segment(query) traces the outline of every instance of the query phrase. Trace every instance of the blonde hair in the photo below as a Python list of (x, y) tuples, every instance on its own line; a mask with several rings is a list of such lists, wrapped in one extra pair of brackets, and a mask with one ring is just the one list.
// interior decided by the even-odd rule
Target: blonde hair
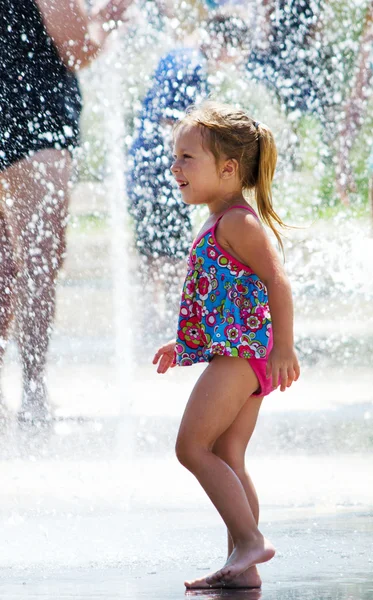
[(283, 246), (280, 234), (275, 225), (287, 227), (273, 208), (272, 199), (272, 181), (274, 176), (277, 160), (277, 150), (272, 133), (266, 125), (257, 122), (250, 117), (242, 110), (229, 105), (206, 101), (200, 105), (190, 107), (185, 116), (174, 126), (174, 132), (182, 125), (188, 123), (201, 127), (202, 134), (217, 162), (223, 156), (237, 160), (239, 167), (239, 176), (243, 190), (254, 190), (256, 203), (259, 215), (263, 222), (270, 227), (277, 239), (283, 252)]

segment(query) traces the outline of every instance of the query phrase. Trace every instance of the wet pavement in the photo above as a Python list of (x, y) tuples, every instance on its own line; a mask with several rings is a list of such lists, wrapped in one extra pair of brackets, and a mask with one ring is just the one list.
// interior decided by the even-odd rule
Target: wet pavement
[[(185, 597), (184, 578), (200, 577), (223, 563), (224, 533), (217, 518), (205, 508), (199, 511), (159, 511), (81, 517), (79, 521), (65, 516), (65, 524), (58, 518), (43, 519), (37, 524), (45, 533), (51, 532), (49, 561), (42, 562), (35, 561), (30, 565), (2, 567), (0, 575), (0, 595), (6, 599), (31, 598), (117, 599), (146, 598), (157, 600), (172, 600)], [(275, 559), (259, 568), (264, 583), (261, 592), (246, 590), (221, 590), (188, 592), (187, 597), (262, 600), (370, 600), (373, 596), (373, 564), (372, 549), (373, 513), (349, 513), (322, 516), (315, 514), (306, 518), (290, 518), (291, 513), (270, 515), (268, 511), (261, 528), (275, 544), (278, 550)], [(66, 551), (65, 562), (53, 554), (54, 544), (56, 553), (60, 534), (62, 544), (68, 541), (70, 529), (70, 543), (74, 535), (78, 537), (69, 559)], [(88, 564), (84, 564), (83, 554), (92, 543), (96, 547)], [(31, 554), (33, 544), (38, 544), (38, 535), (31, 546), (29, 537), (23, 540)], [(26, 527), (24, 534), (30, 534), (30, 529)]]

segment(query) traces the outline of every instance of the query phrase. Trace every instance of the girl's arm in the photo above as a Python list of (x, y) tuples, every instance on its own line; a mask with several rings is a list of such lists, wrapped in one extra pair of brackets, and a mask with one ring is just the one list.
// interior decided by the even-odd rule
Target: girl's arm
[(82, 0), (35, 0), (42, 16), (44, 24), (57, 49), (62, 60), (68, 68), (74, 71), (85, 67), (90, 64), (101, 50), (111, 30), (104, 25), (111, 22), (115, 24), (119, 21), (133, 0), (111, 0), (102, 8), (91, 15), (87, 14)]
[(280, 377), (282, 392), (298, 378), (300, 373), (298, 361), (294, 350), (293, 327), (293, 304), (290, 284), (275, 250), (269, 240), (262, 226), (255, 217), (246, 213), (243, 219), (242, 211), (229, 211), (220, 222), (217, 232), (218, 242), (230, 253), (243, 263), (248, 265), (267, 287), (269, 303), (272, 321), (274, 345), (268, 360), (268, 375), (272, 374), (273, 384), (276, 388)]

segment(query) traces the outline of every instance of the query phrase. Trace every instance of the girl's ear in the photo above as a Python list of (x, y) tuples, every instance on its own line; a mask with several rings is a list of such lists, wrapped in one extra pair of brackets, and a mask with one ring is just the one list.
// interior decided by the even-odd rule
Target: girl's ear
[(238, 163), (236, 159), (228, 159), (224, 161), (224, 162), (221, 169), (221, 177), (225, 179), (228, 179), (235, 176), (238, 171)]

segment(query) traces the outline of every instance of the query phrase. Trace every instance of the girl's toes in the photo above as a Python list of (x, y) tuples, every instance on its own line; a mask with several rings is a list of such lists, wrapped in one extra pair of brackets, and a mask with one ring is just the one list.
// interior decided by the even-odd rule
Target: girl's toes
[(231, 574), (231, 570), (230, 569), (224, 570), (224, 568), (221, 572), (220, 582), (224, 584), (225, 585), (231, 582), (233, 578)]
[(210, 585), (214, 584), (220, 581), (222, 577), (222, 571), (219, 571), (214, 574), (207, 578), (206, 577), (206, 582)]

